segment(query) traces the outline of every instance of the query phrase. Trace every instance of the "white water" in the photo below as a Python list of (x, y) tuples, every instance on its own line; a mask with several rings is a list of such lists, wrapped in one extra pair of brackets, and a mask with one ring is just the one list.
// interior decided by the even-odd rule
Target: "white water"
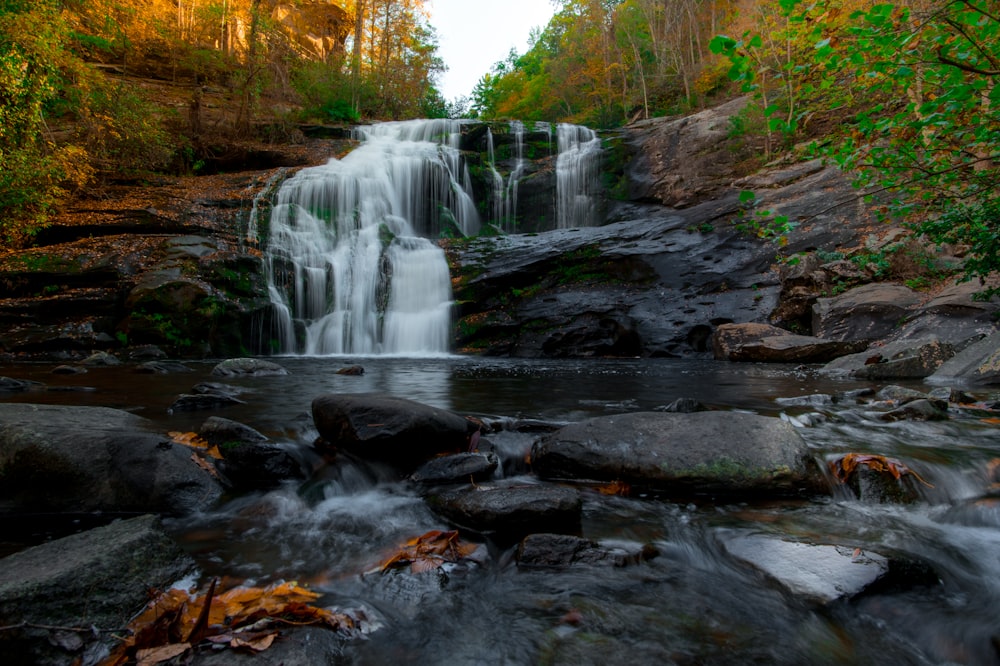
[(492, 213), (490, 222), (507, 233), (517, 232), (516, 220), (518, 197), (518, 186), (526, 166), (524, 155), (525, 129), (521, 121), (510, 121), (510, 134), (513, 138), (513, 166), (506, 179), (500, 173), (496, 165), (495, 149), (492, 131), (487, 127), (487, 159), (493, 180), (492, 195)]
[(556, 199), (557, 227), (564, 228), (594, 226), (599, 224), (597, 198), (600, 186), (601, 141), (594, 131), (585, 127), (568, 124), (559, 124), (557, 130), (558, 159), (556, 168), (557, 188)]
[(428, 240), (444, 233), (475, 234), (479, 225), (468, 176), (458, 149), (460, 124), (453, 120), (423, 120), (373, 125), (356, 131), (363, 143), (344, 158), (301, 171), (281, 185), (271, 214), (267, 264), (275, 320), (270, 333), (273, 348), (280, 353), (331, 354), (419, 354), (448, 352), (451, 288), (446, 261), (442, 250)]

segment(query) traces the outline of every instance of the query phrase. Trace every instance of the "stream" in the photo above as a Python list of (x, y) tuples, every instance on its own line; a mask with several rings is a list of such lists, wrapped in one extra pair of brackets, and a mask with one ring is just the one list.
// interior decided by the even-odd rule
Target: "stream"
[[(879, 421), (868, 405), (803, 398), (881, 386), (821, 376), (814, 367), (738, 364), (704, 360), (510, 360), (441, 355), (422, 358), (364, 357), (272, 357), (290, 371), (288, 376), (227, 378), (246, 403), (210, 412), (168, 412), (173, 400), (199, 382), (212, 380), (212, 362), (187, 362), (192, 372), (141, 376), (129, 366), (91, 368), (87, 374), (55, 376), (50, 365), (7, 365), (2, 374), (44, 383), (48, 388), (1, 397), (5, 401), (105, 406), (130, 410), (173, 431), (194, 431), (212, 413), (245, 423), (289, 447), (309, 448), (317, 434), (308, 413), (313, 397), (329, 392), (381, 392), (501, 423), (538, 420), (565, 424), (594, 416), (658, 409), (680, 398), (692, 398), (712, 409), (750, 411), (793, 421), (821, 464), (849, 452), (879, 454), (898, 459), (922, 478), (917, 501), (906, 504), (861, 502), (842, 487), (823, 497), (733, 503), (707, 496), (687, 500), (606, 494), (585, 487), (580, 536), (626, 550), (645, 546), (658, 556), (625, 566), (571, 566), (556, 570), (519, 567), (511, 544), (483, 543), (477, 557), (421, 574), (379, 572), (379, 564), (404, 542), (431, 530), (451, 529), (406, 482), (378, 467), (343, 458), (323, 466), (307, 481), (229, 497), (210, 513), (168, 521), (168, 527), (197, 561), (205, 575), (264, 584), (280, 579), (297, 580), (324, 594), (322, 605), (364, 610), (371, 633), (342, 647), (343, 664), (1000, 664), (1000, 500), (991, 498), (990, 468), (1000, 456), (1000, 430), (981, 414), (952, 409), (949, 421)], [(868, 552), (901, 563), (886, 580), (853, 597), (820, 604), (794, 592), (726, 550), (733, 535), (842, 547), (859, 557)], [(537, 434), (507, 430), (488, 435), (505, 463), (506, 474), (533, 483), (523, 459)], [(356, 363), (366, 368), (362, 376), (338, 375), (335, 370)], [(972, 392), (978, 400), (993, 399), (989, 392)]]

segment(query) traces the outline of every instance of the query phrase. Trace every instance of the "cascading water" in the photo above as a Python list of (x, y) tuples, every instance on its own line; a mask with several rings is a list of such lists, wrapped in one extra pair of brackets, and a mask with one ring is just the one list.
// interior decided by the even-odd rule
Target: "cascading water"
[(272, 211), (266, 261), (273, 309), (270, 337), (274, 352), (316, 354), (415, 354), (448, 352), (451, 288), (444, 252), (427, 239), (444, 233), (469, 235), (478, 232), (479, 218), (470, 194), (471, 184), (459, 152), (460, 125), (458, 121), (424, 120), (373, 125), (356, 131), (363, 143), (341, 160), (332, 159), (325, 165), (302, 170), (282, 184)]
[(558, 156), (556, 170), (557, 185), (556, 202), (557, 224), (559, 228), (594, 226), (599, 224), (597, 198), (600, 187), (600, 175), (601, 141), (594, 131), (585, 127), (568, 124), (559, 124), (557, 130)]
[(519, 181), (523, 174), (526, 166), (524, 155), (525, 129), (523, 123), (519, 121), (510, 121), (510, 133), (513, 138), (513, 167), (505, 180), (496, 167), (496, 154), (493, 135), (491, 130), (487, 127), (487, 159), (493, 180), (492, 195), (492, 213), (491, 222), (504, 231), (509, 233), (516, 232), (516, 219)]

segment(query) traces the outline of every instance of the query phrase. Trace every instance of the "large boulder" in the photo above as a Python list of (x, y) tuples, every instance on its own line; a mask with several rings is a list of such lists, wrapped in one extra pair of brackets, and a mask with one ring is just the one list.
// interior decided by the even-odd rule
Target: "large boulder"
[(322, 439), (334, 447), (348, 451), (360, 457), (385, 462), (398, 467), (411, 469), (437, 454), (468, 450), (471, 435), (479, 426), (457, 414), (403, 398), (376, 394), (331, 394), (317, 397), (312, 402), (313, 419)]
[(822, 371), (831, 374), (844, 374), (860, 379), (879, 380), (909, 378), (922, 378), (933, 374), (941, 365), (956, 353), (953, 346), (936, 338), (896, 341), (858, 353), (841, 357), (827, 363)]
[(147, 515), (120, 521), (33, 547), (0, 560), (0, 624), (6, 628), (0, 632), (0, 648), (6, 664), (52, 664), (95, 663), (108, 654), (111, 644), (111, 634), (87, 631), (91, 626), (104, 631), (122, 629), (149, 599), (150, 590), (165, 589), (195, 569), (194, 563), (163, 531), (156, 516)]
[(736, 495), (781, 495), (825, 488), (808, 447), (792, 426), (780, 419), (736, 412), (700, 412), (689, 414), (639, 412), (615, 416), (594, 418), (566, 426), (536, 443), (532, 451), (532, 467), (541, 477), (555, 479), (617, 481), (674, 495), (701, 493)]
[(826, 362), (838, 357), (858, 351), (866, 346), (866, 342), (832, 340), (795, 334), (777, 327), (761, 323), (745, 323), (741, 324), (723, 324), (716, 329), (712, 339), (715, 358), (721, 360), (759, 362), (780, 362), (811, 363)]
[(98, 407), (74, 407), (27, 404), (0, 404), (0, 502), (20, 512), (68, 511), (143, 512), (182, 514), (205, 508), (221, 497), (220, 483), (193, 460), (191, 450), (156, 432), (152, 422), (124, 411)]
[(940, 366), (926, 381), (931, 384), (944, 385), (950, 384), (993, 385), (1000, 384), (1000, 333), (995, 333), (967, 347)]
[(996, 318), (1000, 305), (996, 296), (985, 301), (976, 295), (984, 288), (976, 282), (955, 282), (938, 293), (930, 300), (918, 306), (903, 324), (900, 330), (892, 334), (894, 339), (916, 340), (928, 337), (934, 337), (957, 348), (971, 339), (985, 336), (997, 331)]
[(906, 286), (887, 283), (874, 283), (857, 287), (837, 296), (818, 299), (813, 308), (812, 330), (814, 335), (835, 340), (858, 340), (873, 341), (888, 336), (901, 326), (904, 320), (921, 301), (921, 295)]

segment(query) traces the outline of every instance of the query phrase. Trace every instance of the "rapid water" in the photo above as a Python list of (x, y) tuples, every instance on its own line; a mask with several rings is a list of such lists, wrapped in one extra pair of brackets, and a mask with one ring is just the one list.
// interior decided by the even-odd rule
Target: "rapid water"
[[(990, 419), (954, 411), (948, 422), (884, 422), (870, 416), (867, 406), (808, 399), (870, 387), (867, 383), (829, 378), (802, 367), (661, 359), (627, 360), (513, 360), (447, 356), (439, 358), (278, 358), (289, 376), (228, 379), (246, 402), (211, 413), (250, 424), (283, 446), (308, 454), (317, 434), (307, 414), (313, 397), (327, 393), (386, 392), (509, 426), (488, 436), (505, 462), (503, 477), (534, 484), (524, 459), (537, 435), (508, 428), (532, 419), (560, 423), (601, 415), (657, 409), (681, 397), (695, 398), (712, 409), (749, 411), (793, 421), (820, 465), (849, 451), (893, 456), (926, 480), (915, 502), (904, 504), (861, 501), (840, 488), (816, 497), (734, 502), (708, 496), (685, 498), (607, 495), (585, 485), (581, 536), (610, 545), (655, 547), (657, 558), (623, 567), (572, 566), (565, 569), (533, 570), (518, 567), (513, 545), (484, 543), (477, 560), (422, 574), (378, 573), (379, 564), (406, 541), (431, 530), (451, 529), (410, 485), (388, 470), (344, 456), (323, 460), (311, 453), (317, 468), (308, 480), (232, 497), (206, 514), (168, 522), (170, 528), (198, 561), (205, 575), (264, 584), (279, 579), (298, 580), (323, 594), (322, 605), (364, 609), (375, 629), (367, 638), (344, 647), (344, 664), (997, 664), (1000, 627), (1000, 503), (988, 472), (1000, 456), (1000, 432)], [(201, 381), (215, 381), (208, 363), (188, 363), (193, 372), (142, 376), (127, 366), (95, 368), (82, 375), (52, 375), (50, 366), (6, 366), (3, 375), (44, 382), (54, 389), (0, 396), (5, 401), (100, 405), (128, 409), (174, 431), (195, 431), (210, 413), (166, 411), (174, 397)], [(821, 605), (810, 601), (732, 555), (726, 546), (733, 537), (770, 538), (889, 557), (897, 564), (884, 583), (858, 596)], [(363, 376), (337, 375), (335, 369), (357, 362), (366, 368)]]
[[(266, 262), (273, 313), (270, 329), (261, 336), (275, 352), (314, 355), (355, 354), (443, 353), (447, 351), (451, 289), (444, 252), (429, 240), (444, 233), (467, 235), (476, 233), (480, 221), (470, 194), (470, 181), (458, 149), (460, 122), (437, 120), (378, 124), (356, 130), (362, 143), (341, 160), (332, 159), (325, 165), (302, 170), (283, 183), (277, 194), (270, 218)], [(400, 334), (403, 326), (414, 331), (412, 337)]]

